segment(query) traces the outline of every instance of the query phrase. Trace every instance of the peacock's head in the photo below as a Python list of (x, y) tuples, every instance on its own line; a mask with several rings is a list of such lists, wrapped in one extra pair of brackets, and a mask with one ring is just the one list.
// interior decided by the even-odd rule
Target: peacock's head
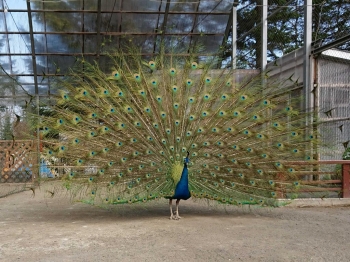
[(184, 160), (184, 165), (185, 163), (186, 167), (189, 162), (189, 157), (190, 153), (191, 152), (187, 151), (187, 155), (185, 159)]

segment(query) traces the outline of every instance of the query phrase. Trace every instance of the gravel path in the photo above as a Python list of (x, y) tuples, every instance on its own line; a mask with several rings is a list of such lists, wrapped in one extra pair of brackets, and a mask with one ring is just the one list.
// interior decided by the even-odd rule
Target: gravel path
[(79, 203), (71, 203), (68, 198), (60, 196), (50, 198), (42, 192), (36, 192), (36, 196), (32, 197), (32, 192), (27, 191), (0, 199), (0, 261), (81, 261), (85, 262), (90, 261), (350, 261), (350, 207), (314, 208), (251, 208), (227, 207), (220, 205), (209, 205), (204, 201), (180, 201), (180, 215), (185, 217), (179, 221), (169, 221), (168, 206), (165, 200), (139, 205), (127, 205), (114, 207), (108, 210)]

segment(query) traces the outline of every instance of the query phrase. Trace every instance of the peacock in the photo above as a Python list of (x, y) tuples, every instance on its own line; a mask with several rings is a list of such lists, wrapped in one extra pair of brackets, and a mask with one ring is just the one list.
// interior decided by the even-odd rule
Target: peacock
[[(58, 178), (73, 197), (92, 204), (105, 205), (144, 202), (161, 198), (169, 199), (170, 219), (179, 220), (179, 201), (191, 198), (204, 198), (225, 204), (274, 206), (279, 205), (278, 198), (282, 196), (296, 197), (302, 184), (301, 179), (312, 172), (311, 164), (299, 166), (296, 161), (313, 161), (319, 137), (310, 121), (311, 115), (301, 109), (302, 98), (295, 95), (285, 87), (293, 85), (292, 80), (280, 81), (269, 77), (267, 72), (238, 81), (234, 70), (215, 58), (205, 59), (195, 54), (179, 55), (174, 52), (161, 51), (151, 56), (143, 56), (139, 50), (126, 51), (119, 50), (108, 54), (109, 63), (102, 65), (94, 62), (89, 63), (82, 57), (64, 78), (58, 78), (56, 82), (57, 93), (54, 100), (41, 107), (47, 111), (40, 118), (36, 128), (40, 128), (42, 139), (41, 157), (46, 160), (55, 158), (55, 166), (64, 167), (65, 173)], [(172, 208), (172, 199), (176, 199), (176, 212)]]

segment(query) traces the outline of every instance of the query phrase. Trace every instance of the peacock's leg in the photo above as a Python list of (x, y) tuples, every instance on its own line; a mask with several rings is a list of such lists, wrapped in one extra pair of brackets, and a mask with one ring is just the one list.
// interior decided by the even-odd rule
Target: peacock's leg
[(169, 199), (170, 214), (170, 218), (168, 219), (175, 219), (174, 214), (173, 216), (172, 205), (172, 199)]
[(176, 204), (176, 212), (175, 219), (181, 219), (181, 217), (179, 215), (179, 210), (178, 210), (180, 199), (177, 199)]

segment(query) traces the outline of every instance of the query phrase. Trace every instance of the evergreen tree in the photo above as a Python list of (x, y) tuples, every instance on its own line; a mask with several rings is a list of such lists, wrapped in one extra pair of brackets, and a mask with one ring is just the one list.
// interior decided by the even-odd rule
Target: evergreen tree
[[(303, 28), (303, 8), (299, 6), (302, 0), (294, 0), (290, 1), (284, 0), (274, 0), (269, 1), (268, 12), (268, 54), (267, 52), (268, 61), (272, 61), (302, 46), (303, 36), (302, 32)], [(240, 3), (242, 4), (238, 7), (237, 18), (237, 66), (240, 68), (261, 68), (261, 51), (262, 39), (261, 30), (262, 26), (261, 22), (262, 0), (247, 0)]]
[[(272, 61), (290, 52), (303, 46), (304, 28), (304, 0), (270, 0), (268, 10), (268, 61)], [(260, 68), (261, 56), (261, 0), (246, 0), (239, 3), (237, 14), (237, 64), (238, 68)], [(313, 41), (319, 40), (323, 44), (328, 43), (337, 39), (350, 33), (350, 2), (347, 0), (331, 0), (327, 1), (321, 0), (313, 0), (313, 27)], [(231, 56), (231, 40), (226, 47), (226, 57)], [(350, 49), (350, 43), (346, 43), (338, 48), (346, 50)]]
[[(344, 36), (350, 34), (350, 0), (313, 0), (314, 7), (313, 10), (313, 40), (315, 41), (320, 40), (323, 44), (331, 42)], [(338, 48), (345, 50), (350, 50), (350, 40), (348, 42)]]

